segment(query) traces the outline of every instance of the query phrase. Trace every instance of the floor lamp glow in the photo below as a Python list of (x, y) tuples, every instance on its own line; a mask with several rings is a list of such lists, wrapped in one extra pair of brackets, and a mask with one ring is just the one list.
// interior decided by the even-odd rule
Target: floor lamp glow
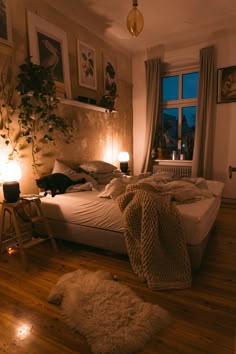
[(4, 201), (8, 203), (15, 203), (19, 198), (20, 194), (20, 190), (19, 181), (21, 177), (21, 170), (19, 165), (16, 160), (11, 159), (10, 158), (6, 164), (5, 164), (3, 172), (3, 182), (4, 180), (3, 187), (3, 191)]

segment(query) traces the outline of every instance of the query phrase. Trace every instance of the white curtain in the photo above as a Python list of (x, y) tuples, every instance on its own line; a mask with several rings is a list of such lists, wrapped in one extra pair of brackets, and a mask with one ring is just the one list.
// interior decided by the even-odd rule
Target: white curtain
[(157, 58), (145, 61), (146, 77), (146, 130), (144, 150), (144, 159), (142, 167), (142, 172), (152, 171), (152, 164), (151, 151), (154, 146), (155, 142), (155, 137), (157, 133), (157, 129), (158, 123), (160, 94), (161, 78), (161, 60)]
[(202, 177), (208, 179), (212, 179), (213, 159), (213, 148), (215, 128), (215, 117), (216, 95), (216, 79), (215, 48), (212, 46), (201, 49), (200, 54), (200, 70), (199, 77), (198, 100), (198, 108), (193, 156), (192, 175), (194, 177)]

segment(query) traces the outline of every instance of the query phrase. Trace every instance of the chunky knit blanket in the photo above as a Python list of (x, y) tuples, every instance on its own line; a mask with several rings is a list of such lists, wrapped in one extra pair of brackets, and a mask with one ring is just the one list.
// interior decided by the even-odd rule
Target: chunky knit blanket
[(121, 211), (125, 213), (125, 230), (124, 234), (131, 265), (135, 274), (147, 281), (147, 286), (153, 290), (175, 289), (181, 289), (191, 286), (191, 267), (184, 234), (183, 230), (181, 217), (175, 205), (171, 200), (171, 195), (160, 195), (153, 186), (145, 184), (130, 184), (127, 188), (125, 193), (118, 197), (117, 201)]

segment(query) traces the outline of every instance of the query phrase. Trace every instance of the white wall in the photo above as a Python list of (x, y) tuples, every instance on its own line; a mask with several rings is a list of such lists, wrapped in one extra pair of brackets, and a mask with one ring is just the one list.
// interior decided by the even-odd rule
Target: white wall
[[(217, 104), (216, 117), (215, 151), (214, 160), (214, 177), (225, 182), (224, 196), (230, 198), (236, 198), (236, 174), (233, 174), (232, 179), (229, 179), (228, 169), (229, 165), (236, 166), (236, 102), (232, 103), (222, 104)], [(236, 38), (236, 34), (232, 34), (221, 38), (217, 43), (217, 64), (218, 68), (236, 65), (236, 49), (235, 44)]]
[[(134, 173), (138, 174), (141, 170), (143, 158), (143, 152), (145, 135), (146, 113), (146, 93), (145, 70), (144, 61), (148, 58), (158, 56), (164, 61), (177, 66), (181, 66), (188, 64), (196, 63), (199, 59), (199, 53), (200, 49), (209, 45), (215, 45), (217, 53), (217, 68), (236, 65), (236, 49), (235, 44), (236, 38), (236, 34), (222, 34), (221, 37), (193, 45), (171, 49), (164, 46), (158, 46), (149, 50), (145, 53), (141, 53), (133, 58), (133, 139)], [(216, 105), (216, 115), (215, 138), (213, 169), (213, 178), (225, 182), (224, 197), (232, 198), (236, 198), (236, 172), (230, 180), (228, 170), (229, 165), (236, 166), (236, 101), (235, 103), (219, 104)]]

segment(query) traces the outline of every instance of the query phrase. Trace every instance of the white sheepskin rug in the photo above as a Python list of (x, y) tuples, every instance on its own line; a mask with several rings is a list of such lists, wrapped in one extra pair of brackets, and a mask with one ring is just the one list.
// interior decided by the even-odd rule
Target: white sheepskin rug
[(170, 318), (167, 312), (157, 305), (145, 302), (138, 297), (131, 289), (126, 286), (121, 284), (113, 279), (110, 273), (102, 271), (91, 272), (83, 269), (80, 269), (73, 272), (63, 275), (52, 289), (48, 297), (48, 301), (57, 305), (61, 304), (62, 312), (69, 326), (77, 331), (85, 337), (93, 353), (98, 354), (128, 354), (135, 353), (143, 348), (146, 342), (149, 341), (154, 334), (169, 323)]

